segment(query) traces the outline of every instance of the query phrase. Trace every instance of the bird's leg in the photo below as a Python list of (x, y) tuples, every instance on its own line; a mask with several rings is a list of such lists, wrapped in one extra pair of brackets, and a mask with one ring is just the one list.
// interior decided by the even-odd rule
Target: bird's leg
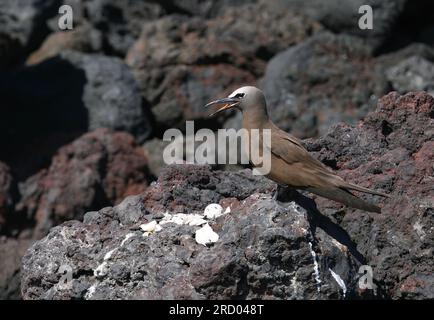
[(295, 197), (296, 193), (295, 195), (296, 190), (290, 187), (277, 184), (277, 187), (275, 192), (273, 196), (273, 200), (281, 202), (288, 202), (292, 201)]

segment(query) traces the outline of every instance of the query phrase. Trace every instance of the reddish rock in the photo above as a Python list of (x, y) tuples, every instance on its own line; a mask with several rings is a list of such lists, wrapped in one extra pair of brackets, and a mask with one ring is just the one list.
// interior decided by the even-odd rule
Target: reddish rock
[(20, 191), (22, 198), (16, 209), (26, 211), (29, 216), (34, 218), (36, 223), (35, 232), (36, 237), (42, 236), (53, 226), (70, 219), (80, 219), (85, 211), (92, 210), (105, 206), (117, 203), (126, 196), (142, 192), (147, 187), (147, 161), (141, 149), (136, 144), (133, 137), (127, 133), (113, 132), (106, 129), (98, 129), (79, 138), (70, 144), (60, 149), (53, 159), (50, 167), (31, 177), (20, 186)]
[(168, 16), (155, 21), (145, 22), (140, 38), (129, 50), (126, 61), (133, 69), (144, 96), (151, 104), (158, 123), (163, 126), (172, 126), (181, 125), (184, 119), (196, 119), (205, 117), (209, 112), (202, 107), (211, 99), (218, 98), (245, 83), (254, 84), (259, 76), (263, 74), (266, 63), (274, 54), (307, 37), (314, 30), (320, 29), (318, 25), (307, 19), (287, 12), (277, 10), (266, 4), (251, 4), (240, 6), (235, 10), (229, 8), (220, 15), (210, 20), (195, 18), (190, 19), (184, 16)]
[(367, 264), (373, 268), (374, 279), (383, 286), (386, 296), (393, 299), (402, 298), (425, 299), (434, 297), (432, 275), (434, 268), (433, 252), (434, 238), (434, 190), (433, 185), (434, 166), (434, 98), (425, 92), (411, 92), (402, 96), (394, 91), (380, 99), (376, 111), (369, 114), (366, 119), (354, 127), (343, 124), (336, 125), (324, 136), (317, 140), (306, 141), (307, 147), (317, 155), (319, 159), (337, 169), (340, 175), (349, 180), (364, 186), (390, 194), (390, 199), (366, 195), (366, 198), (383, 206), (382, 214), (373, 214), (358, 210), (346, 209), (335, 211), (342, 205), (320, 198), (316, 198), (321, 212), (332, 215), (349, 234), (356, 244), (358, 249), (364, 256)]
[[(23, 258), (22, 289), (24, 299), (250, 299), (340, 299), (353, 296), (355, 292), (358, 263), (352, 256), (335, 245), (332, 237), (321, 231), (315, 231), (316, 225), (309, 221), (309, 213), (294, 203), (278, 204), (269, 193), (275, 186), (263, 177), (253, 176), (250, 170), (237, 172), (211, 171), (211, 166), (181, 165), (171, 165), (164, 170), (157, 183), (152, 185), (142, 195), (127, 198), (118, 206), (87, 213), (82, 222), (70, 221), (52, 229), (49, 235), (32, 246)], [(163, 224), (161, 220), (165, 213), (203, 214), (205, 206), (219, 201), (223, 204), (231, 206), (231, 212), (214, 219), (208, 219), (209, 226), (219, 235), (217, 242), (205, 246), (197, 242), (195, 235), (200, 227), (170, 222)], [(59, 265), (69, 265), (74, 275), (68, 287), (61, 287)], [(159, 220), (161, 229), (146, 236), (138, 225)], [(343, 291), (330, 270), (339, 274), (346, 286)], [(37, 268), (38, 265), (48, 265), (48, 268)]]
[[(49, 235), (32, 247), (23, 258), (22, 290), (25, 299), (113, 299), (117, 298), (260, 299), (357, 299), (361, 298), (410, 299), (433, 299), (434, 196), (433, 181), (434, 98), (424, 92), (414, 92), (401, 96), (393, 92), (379, 100), (377, 110), (356, 126), (341, 124), (331, 127), (327, 134), (316, 140), (305, 140), (306, 147), (325, 164), (338, 170), (338, 174), (355, 183), (390, 194), (390, 198), (367, 195), (361, 196), (380, 205), (383, 209), (381, 214), (346, 208), (329, 200), (314, 196), (315, 203), (301, 194), (293, 193), (288, 203), (276, 201), (270, 196), (275, 184), (262, 177), (255, 177), (247, 170), (236, 172), (212, 171), (210, 166), (172, 165), (164, 168), (158, 180), (140, 196), (127, 198), (118, 206), (86, 214), (83, 223), (75, 221), (66, 223), (52, 230)], [(232, 207), (230, 212), (208, 223), (219, 236), (218, 242), (206, 247), (195, 242), (193, 236), (198, 228), (174, 223), (161, 224), (162, 230), (145, 237), (138, 227), (142, 222), (161, 221), (165, 213), (201, 214), (210, 202)], [(43, 264), (58, 265), (69, 263), (80, 277), (74, 278), (69, 289), (63, 290), (58, 285), (60, 274), (34, 267)], [(370, 266), (373, 272), (372, 288), (364, 288), (359, 285), (361, 265)], [(49, 287), (43, 287), (39, 283), (47, 283), (50, 278)], [(94, 272), (101, 272), (99, 278), (95, 279)]]
[(221, 200), (223, 204), (237, 204), (236, 199), (244, 199), (254, 192), (269, 192), (273, 190), (274, 184), (270, 181), (258, 176), (252, 176), (248, 170), (236, 172), (226, 175), (221, 175), (217, 172), (211, 171), (209, 166), (179, 165), (172, 165), (164, 168), (154, 186), (148, 190), (144, 195), (144, 203), (148, 211), (152, 213), (168, 210), (176, 212), (190, 212), (193, 210), (203, 210), (209, 203), (217, 203)]

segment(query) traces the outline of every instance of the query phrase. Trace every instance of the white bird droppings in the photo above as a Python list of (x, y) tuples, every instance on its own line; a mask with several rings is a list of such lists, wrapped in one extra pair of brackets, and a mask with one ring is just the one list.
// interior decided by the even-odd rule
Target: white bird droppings
[[(216, 203), (211, 203), (213, 204), (210, 204), (205, 208), (204, 213), (205, 217), (209, 219), (214, 219), (224, 214), (222, 206)], [(225, 212), (226, 214), (226, 211)]]
[(191, 226), (198, 226), (202, 225), (206, 223), (206, 220), (204, 220), (202, 215), (196, 214), (190, 214), (192, 215), (187, 215), (186, 220), (185, 218), (185, 223)]
[(151, 232), (154, 231), (157, 225), (157, 222), (155, 221), (151, 221), (151, 222), (144, 224), (140, 225), (140, 227), (143, 231), (147, 232)]
[(92, 297), (96, 290), (96, 286), (95, 284), (91, 286), (87, 289), (87, 291), (85, 295), (85, 299), (90, 299)]
[(164, 217), (160, 223), (162, 225), (169, 223), (174, 223), (179, 225), (183, 225), (198, 226), (205, 224), (206, 222), (203, 218), (203, 216), (198, 214), (186, 214), (180, 213), (172, 215), (167, 213), (166, 213)]
[(108, 273), (109, 267), (108, 263), (105, 261), (97, 267), (94, 271), (94, 276), (98, 278), (100, 277), (104, 277)]
[(329, 270), (331, 273), (333, 277), (338, 284), (341, 288), (343, 291), (343, 297), (345, 298), (346, 293), (347, 289), (345, 283), (340, 276), (331, 269), (329, 267)]
[(135, 233), (131, 232), (132, 233), (128, 233), (123, 240), (120, 245), (121, 246), (123, 246), (129, 239), (135, 235)]
[(195, 238), (196, 242), (205, 246), (208, 244), (217, 242), (219, 238), (218, 234), (213, 231), (211, 227), (207, 224), (205, 224), (202, 228), (198, 229), (195, 234)]
[(162, 230), (162, 227), (154, 220), (150, 222), (145, 224), (140, 225), (140, 227), (144, 232), (143, 236), (147, 236), (152, 233)]
[(321, 282), (319, 270), (319, 266), (316, 258), (316, 254), (314, 250), (311, 242), (309, 242), (309, 245), (310, 249), (314, 264), (314, 272), (315, 278), (317, 285), (317, 291), (320, 292), (321, 288)]
[(114, 249), (106, 253), (103, 259), (105, 261), (109, 260), (113, 254), (117, 249), (117, 248)]

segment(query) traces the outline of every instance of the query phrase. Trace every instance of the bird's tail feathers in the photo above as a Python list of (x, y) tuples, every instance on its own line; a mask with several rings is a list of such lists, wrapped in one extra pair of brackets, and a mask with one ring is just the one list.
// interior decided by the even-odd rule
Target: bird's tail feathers
[(350, 183), (346, 183), (346, 184), (344, 187), (349, 189), (352, 190), (358, 191), (375, 195), (378, 195), (384, 197), (390, 197), (390, 196), (384, 193), (378, 192), (365, 187), (359, 186), (355, 184)]
[(347, 190), (338, 187), (330, 189), (330, 188), (327, 189), (314, 187), (310, 187), (305, 190), (335, 201), (340, 202), (350, 207), (363, 210), (372, 212), (381, 213), (381, 208), (373, 204), (369, 203), (354, 195)]

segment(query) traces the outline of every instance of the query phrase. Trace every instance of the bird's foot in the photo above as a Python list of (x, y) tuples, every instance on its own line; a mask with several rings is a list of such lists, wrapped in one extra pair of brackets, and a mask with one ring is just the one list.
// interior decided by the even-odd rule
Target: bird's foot
[(290, 187), (279, 185), (278, 184), (275, 192), (273, 196), (273, 200), (276, 201), (285, 203), (290, 202), (294, 200), (296, 196), (296, 190)]

